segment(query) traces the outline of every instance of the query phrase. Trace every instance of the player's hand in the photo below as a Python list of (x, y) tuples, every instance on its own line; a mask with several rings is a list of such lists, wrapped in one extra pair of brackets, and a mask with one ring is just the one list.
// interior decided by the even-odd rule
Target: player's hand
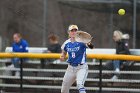
[(95, 48), (94, 47), (94, 46), (90, 41), (88, 44), (87, 42), (87, 46), (91, 49)]
[(66, 53), (63, 49), (60, 57), (60, 61), (63, 62), (65, 60), (66, 56)]
[(65, 60), (65, 56), (61, 55), (60, 57), (60, 61), (63, 62)]

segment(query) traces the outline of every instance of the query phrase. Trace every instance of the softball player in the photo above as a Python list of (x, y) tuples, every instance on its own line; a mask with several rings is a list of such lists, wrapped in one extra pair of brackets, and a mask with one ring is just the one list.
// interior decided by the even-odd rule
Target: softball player
[(63, 80), (61, 91), (61, 93), (69, 93), (69, 90), (72, 84), (76, 81), (77, 87), (79, 91), (79, 93), (86, 93), (84, 86), (84, 84), (88, 74), (88, 65), (86, 63), (86, 49), (88, 45), (91, 48), (93, 48), (93, 45), (89, 43), (90, 44), (85, 44), (81, 42), (76, 42), (75, 40), (75, 36), (76, 32), (78, 29), (77, 25), (70, 25), (68, 29), (69, 36), (70, 38), (64, 42), (65, 43), (61, 46), (62, 52), (62, 53), (60, 58), (63, 62), (65, 58), (67, 53), (68, 53), (68, 57), (69, 56), (67, 60), (68, 64), (68, 67), (65, 73)]

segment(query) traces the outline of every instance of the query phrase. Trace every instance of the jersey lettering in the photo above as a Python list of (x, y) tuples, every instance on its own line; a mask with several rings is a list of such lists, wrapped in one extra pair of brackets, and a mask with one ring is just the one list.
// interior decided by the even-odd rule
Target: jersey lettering
[(72, 52), (72, 58), (75, 58), (75, 54), (76, 53)]

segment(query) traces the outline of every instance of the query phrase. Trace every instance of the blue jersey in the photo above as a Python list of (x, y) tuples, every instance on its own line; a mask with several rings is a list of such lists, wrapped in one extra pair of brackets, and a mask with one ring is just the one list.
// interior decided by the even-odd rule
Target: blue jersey
[(68, 57), (67, 62), (69, 63), (78, 64), (82, 64), (86, 63), (86, 45), (84, 43), (80, 42), (71, 42), (69, 41), (71, 40), (67, 41), (62, 45), (62, 49), (68, 53)]
[(22, 39), (21, 39), (19, 43), (15, 43), (15, 41), (12, 46), (13, 52), (28, 52), (28, 44), (26, 40)]

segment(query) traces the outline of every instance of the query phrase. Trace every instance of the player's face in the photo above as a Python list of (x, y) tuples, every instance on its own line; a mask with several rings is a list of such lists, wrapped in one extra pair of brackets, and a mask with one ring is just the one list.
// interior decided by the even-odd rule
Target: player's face
[(74, 38), (76, 34), (77, 30), (78, 29), (73, 29), (69, 32), (69, 36), (72, 38)]
[(14, 42), (19, 43), (21, 39), (18, 35), (14, 35), (13, 38)]

